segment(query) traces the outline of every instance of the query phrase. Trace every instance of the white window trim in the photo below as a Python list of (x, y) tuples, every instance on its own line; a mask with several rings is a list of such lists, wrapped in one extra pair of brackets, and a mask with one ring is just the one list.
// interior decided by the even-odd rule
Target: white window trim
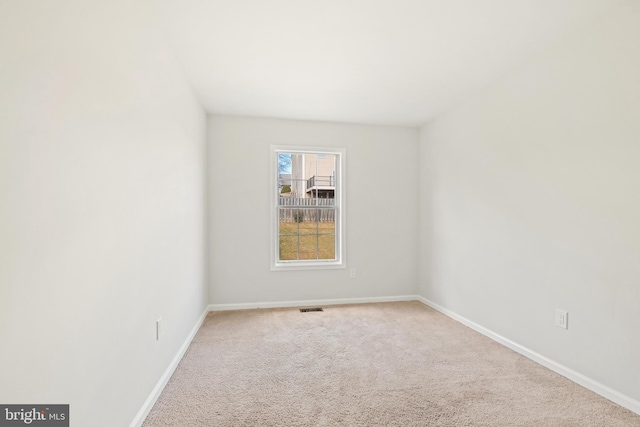
[[(346, 158), (346, 148), (279, 145), (271, 145), (270, 189), (271, 227), (271, 271), (307, 270), (328, 269), (338, 269), (346, 267), (346, 188), (346, 176), (345, 172)], [(284, 152), (289, 153), (312, 154), (323, 153), (336, 155), (336, 167), (337, 183), (335, 191), (336, 207), (336, 260), (327, 261), (323, 260), (287, 261), (278, 261), (279, 249), (278, 218), (276, 214), (278, 205), (278, 154)]]

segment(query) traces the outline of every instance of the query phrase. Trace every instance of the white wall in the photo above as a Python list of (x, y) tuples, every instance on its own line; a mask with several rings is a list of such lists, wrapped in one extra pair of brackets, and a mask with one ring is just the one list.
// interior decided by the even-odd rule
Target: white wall
[[(207, 305), (205, 258), (206, 117), (157, 29), (151, 2), (115, 0), (103, 2), (66, 1), (30, 1), (2, 2), (0, 10), (0, 280), (0, 403), (70, 403), (72, 426), (124, 426), (130, 423)], [(159, 317), (167, 320), (165, 340), (155, 342), (155, 320)]]
[[(215, 304), (278, 302), (316, 299), (361, 298), (415, 294), (417, 283), (417, 129), (336, 124), (330, 123), (209, 116), (210, 206), (210, 303)], [(357, 268), (357, 278), (350, 280), (348, 269), (274, 272), (270, 271), (270, 198), (269, 185), (271, 144), (346, 147), (347, 204), (346, 237), (348, 268)]]
[[(640, 10), (628, 3), (629, 10), (620, 10), (576, 36), (560, 42), (491, 89), (420, 129), (420, 295), (462, 316), (640, 402), (640, 342), (638, 333), (640, 325), (640, 165)], [(554, 312), (557, 307), (569, 311), (569, 330), (554, 327)]]

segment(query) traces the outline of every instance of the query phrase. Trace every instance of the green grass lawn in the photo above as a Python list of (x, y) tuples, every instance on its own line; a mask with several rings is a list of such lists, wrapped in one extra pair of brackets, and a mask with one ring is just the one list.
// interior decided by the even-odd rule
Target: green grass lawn
[(281, 222), (279, 223), (280, 260), (331, 260), (335, 259), (335, 222), (321, 222), (305, 221), (298, 223), (294, 221), (290, 222)]

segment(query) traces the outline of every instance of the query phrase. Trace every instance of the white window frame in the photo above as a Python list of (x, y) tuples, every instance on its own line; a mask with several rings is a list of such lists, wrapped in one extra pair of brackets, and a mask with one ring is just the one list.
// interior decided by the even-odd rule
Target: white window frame
[[(280, 145), (270, 145), (270, 157), (271, 165), (270, 169), (271, 229), (271, 271), (331, 269), (346, 268), (346, 235), (345, 231), (346, 193), (346, 176), (345, 172), (346, 158), (346, 148)], [(336, 215), (336, 234), (335, 238), (336, 244), (336, 260), (295, 260), (279, 261), (279, 252), (278, 177), (278, 155), (282, 153), (308, 154), (330, 154), (336, 156), (336, 186), (334, 195)]]

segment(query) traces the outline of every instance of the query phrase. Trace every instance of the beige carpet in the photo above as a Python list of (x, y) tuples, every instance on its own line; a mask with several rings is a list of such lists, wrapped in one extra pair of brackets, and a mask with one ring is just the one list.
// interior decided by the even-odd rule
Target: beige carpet
[(179, 366), (144, 423), (144, 427), (159, 426), (544, 426), (640, 426), (639, 416), (593, 393), (417, 302), (402, 302), (343, 306), (326, 306), (324, 312), (300, 313), (298, 309), (268, 309), (210, 313)]

